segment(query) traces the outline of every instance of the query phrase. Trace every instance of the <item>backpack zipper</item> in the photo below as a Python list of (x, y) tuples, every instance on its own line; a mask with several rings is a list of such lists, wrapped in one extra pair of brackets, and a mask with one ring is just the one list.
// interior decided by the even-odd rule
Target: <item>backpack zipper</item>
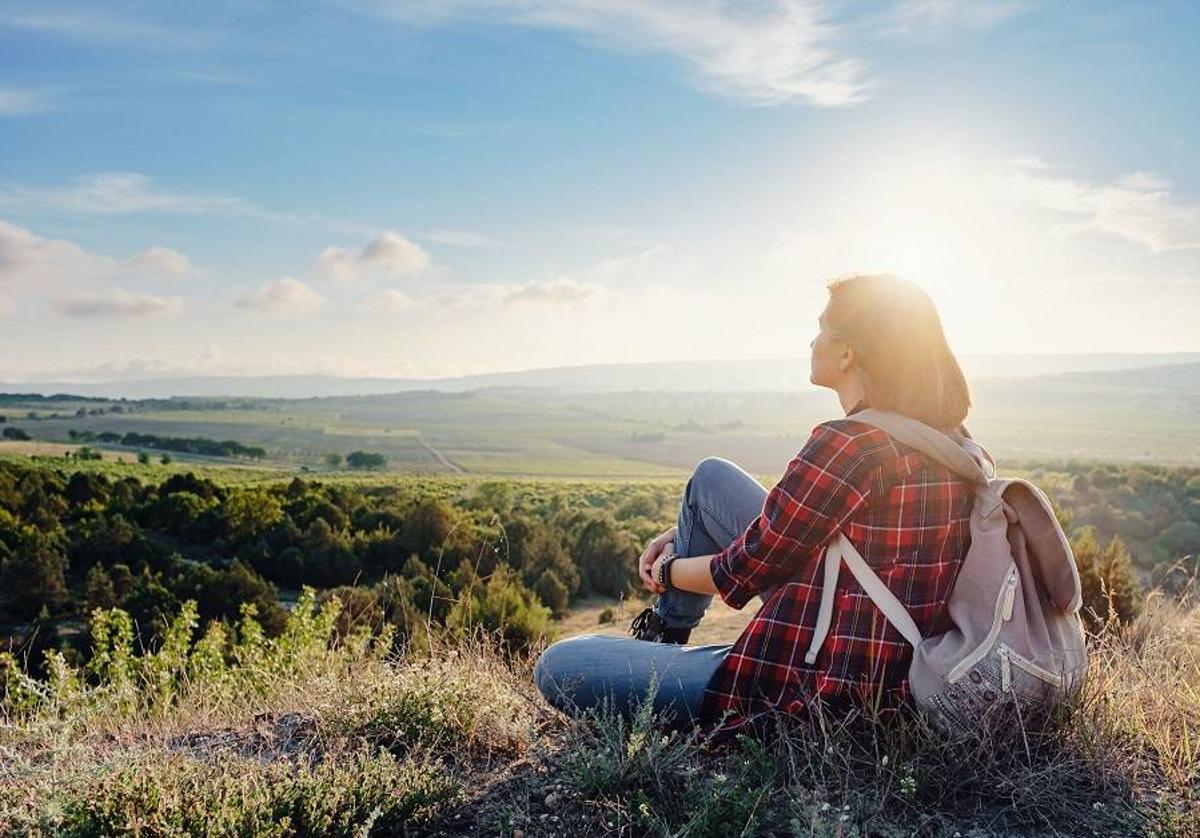
[(1012, 619), (1016, 589), (1016, 575), (1014, 569), (1006, 583), (1003, 602), (1002, 615), (1003, 621), (1007, 622)]
[(1000, 652), (1003, 656), (1002, 660), (1008, 661), (1032, 675), (1060, 689), (1063, 685), (1063, 677), (1018, 654), (1005, 644), (1000, 644)]
[(1003, 587), (997, 598), (992, 625), (986, 637), (972, 653), (962, 659), (946, 676), (949, 683), (954, 683), (960, 679), (968, 669), (985, 657), (999, 633), (1003, 621), (1011, 618), (1017, 580), (1017, 571), (1015, 563), (1010, 570)]

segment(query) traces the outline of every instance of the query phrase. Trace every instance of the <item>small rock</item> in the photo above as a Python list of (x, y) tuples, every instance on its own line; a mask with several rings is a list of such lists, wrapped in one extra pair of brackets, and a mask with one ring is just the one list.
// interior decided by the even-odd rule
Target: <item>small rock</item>
[(557, 794), (552, 792), (545, 797), (544, 801), (545, 805), (549, 806), (553, 806), (557, 803), (559, 798)]
[(512, 834), (512, 838), (524, 838), (524, 834), (523, 830), (519, 829), (514, 829)]

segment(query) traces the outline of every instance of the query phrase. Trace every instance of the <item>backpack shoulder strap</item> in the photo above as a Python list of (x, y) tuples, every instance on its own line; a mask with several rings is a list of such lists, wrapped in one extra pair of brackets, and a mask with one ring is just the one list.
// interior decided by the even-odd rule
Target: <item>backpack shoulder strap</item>
[(871, 425), (884, 431), (898, 441), (927, 455), (978, 486), (987, 484), (988, 478), (977, 460), (959, 443), (946, 434), (916, 420), (898, 413), (869, 408), (851, 414), (847, 419)]
[(823, 585), (816, 626), (804, 659), (807, 664), (813, 664), (827, 636), (831, 621), (836, 584), (840, 568), (843, 561), (869, 597), (901, 635), (915, 648), (922, 642), (922, 636), (915, 622), (903, 604), (870, 567), (844, 533), (839, 531), (826, 550)]

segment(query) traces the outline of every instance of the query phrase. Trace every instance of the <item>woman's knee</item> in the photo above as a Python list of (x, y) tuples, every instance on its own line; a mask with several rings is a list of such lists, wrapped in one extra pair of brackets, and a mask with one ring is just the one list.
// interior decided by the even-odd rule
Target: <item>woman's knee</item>
[(544, 697), (553, 704), (558, 704), (565, 690), (570, 684), (572, 674), (577, 674), (578, 666), (572, 667), (572, 661), (578, 661), (579, 642), (584, 642), (597, 635), (581, 635), (556, 642), (545, 649), (536, 661), (533, 671), (533, 676), (535, 684)]
[(741, 473), (741, 469), (735, 464), (721, 457), (709, 456), (700, 461), (694, 469), (688, 485), (689, 490), (693, 492), (702, 492), (719, 485), (726, 481), (731, 474)]

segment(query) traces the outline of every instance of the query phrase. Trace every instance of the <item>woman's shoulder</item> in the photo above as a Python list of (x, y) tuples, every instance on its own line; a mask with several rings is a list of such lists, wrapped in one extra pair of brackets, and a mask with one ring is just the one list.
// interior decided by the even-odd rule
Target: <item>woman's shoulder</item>
[(894, 448), (892, 437), (881, 429), (868, 423), (854, 420), (852, 416), (823, 422), (813, 428), (811, 439), (837, 440), (844, 444), (859, 447)]
[(902, 453), (891, 436), (877, 427), (849, 417), (822, 422), (813, 428), (812, 433), (801, 454), (804, 459), (856, 470), (864, 467), (884, 465), (895, 460)]
[(892, 481), (963, 480), (943, 464), (918, 450), (896, 439), (880, 428), (849, 417), (822, 422), (815, 427), (808, 444), (823, 450), (835, 449), (840, 451), (839, 458), (844, 462), (855, 461), (859, 467), (869, 463), (881, 470), (880, 477)]

